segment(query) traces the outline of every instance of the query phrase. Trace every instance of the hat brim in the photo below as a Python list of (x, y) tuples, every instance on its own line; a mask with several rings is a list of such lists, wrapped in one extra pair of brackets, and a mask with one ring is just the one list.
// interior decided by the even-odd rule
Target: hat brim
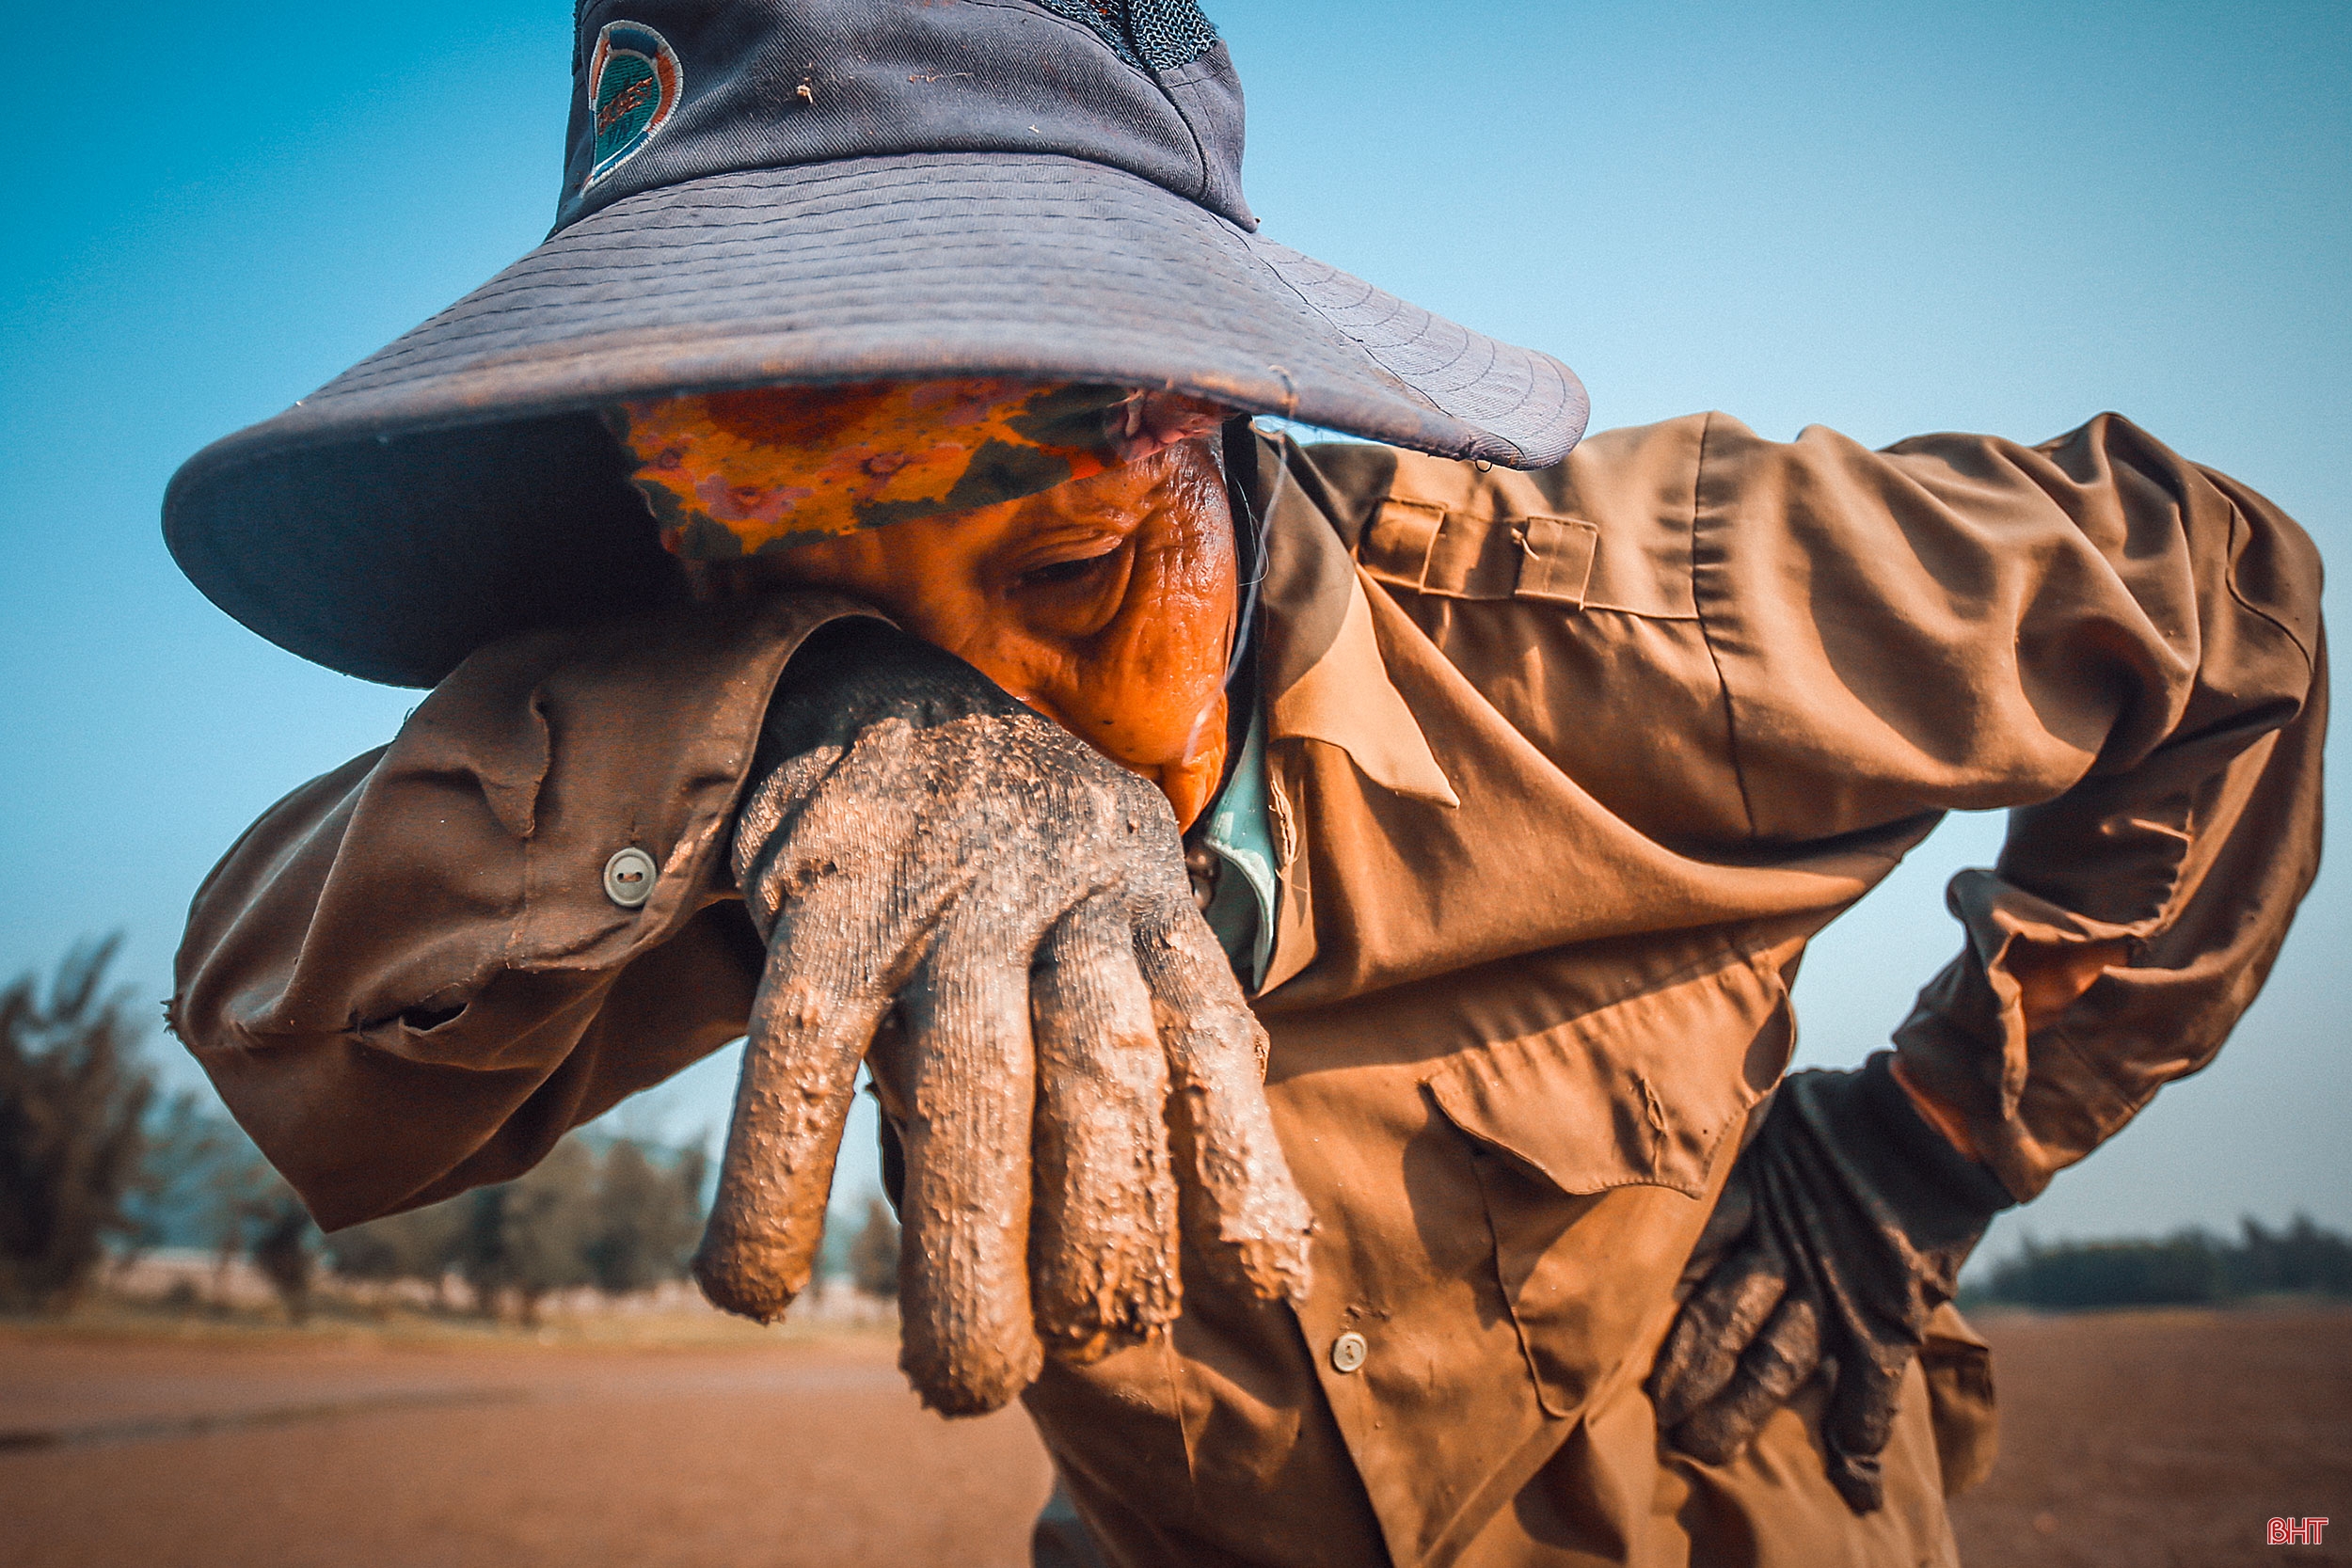
[(1576, 376), (1552, 357), (1481, 336), (1238, 227), (1133, 174), (1066, 156), (931, 152), (716, 175), (632, 196), (565, 229), (485, 285), (279, 416), (208, 446), (176, 474), (164, 501), (167, 545), (196, 586), (246, 626), (304, 657), (373, 681), (429, 687), (488, 640), (641, 603), (673, 577), (596, 408), (627, 398), (755, 386), (1002, 374), (1164, 388), (1425, 451), (1532, 467), (1559, 460), (1581, 435), (1587, 404)]

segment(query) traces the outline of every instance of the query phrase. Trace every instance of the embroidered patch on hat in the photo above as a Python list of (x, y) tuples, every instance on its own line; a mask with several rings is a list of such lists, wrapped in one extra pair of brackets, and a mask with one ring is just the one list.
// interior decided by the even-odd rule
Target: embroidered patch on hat
[(644, 147), (670, 119), (683, 94), (683, 71), (675, 51), (656, 29), (633, 22), (612, 22), (600, 30), (587, 73), (587, 94), (595, 120), (592, 167), (582, 185), (583, 191), (593, 186)]

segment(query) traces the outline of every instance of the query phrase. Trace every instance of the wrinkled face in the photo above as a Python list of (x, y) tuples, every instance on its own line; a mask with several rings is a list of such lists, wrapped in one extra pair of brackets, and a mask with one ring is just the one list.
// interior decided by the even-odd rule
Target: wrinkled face
[(1204, 810), (1222, 774), (1226, 747), (1225, 667), (1235, 629), (1237, 576), (1233, 530), (1213, 436), (1189, 438), (1152, 454), (1025, 498), (947, 515), (913, 519), (812, 542), (716, 569), (755, 585), (821, 587), (872, 602), (912, 632), (966, 660), (1019, 699), (1162, 788), (1184, 827)]

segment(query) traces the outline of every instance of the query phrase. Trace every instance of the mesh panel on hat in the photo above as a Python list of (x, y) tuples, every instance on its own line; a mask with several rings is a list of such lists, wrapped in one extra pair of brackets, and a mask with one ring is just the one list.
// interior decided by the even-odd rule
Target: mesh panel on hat
[(1129, 64), (1163, 71), (1185, 65), (1208, 51), (1216, 41), (1216, 31), (1194, 0), (1037, 0), (1045, 9), (1089, 26)]

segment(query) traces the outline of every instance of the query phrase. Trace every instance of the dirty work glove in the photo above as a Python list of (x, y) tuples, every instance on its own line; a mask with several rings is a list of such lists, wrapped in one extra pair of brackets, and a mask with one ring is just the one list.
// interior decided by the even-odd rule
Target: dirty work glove
[(720, 1185), (693, 1272), (716, 1306), (767, 1322), (778, 1317), (811, 1275), (844, 1117), (866, 1053), (904, 1143), (901, 1364), (925, 1402), (950, 1415), (995, 1410), (1035, 1380), (1044, 1352), (1083, 1362), (1147, 1338), (1177, 1316), (1179, 1225), (1212, 1275), (1265, 1300), (1304, 1294), (1311, 1214), (1289, 1175), (1262, 1091), (1266, 1041), (1191, 895), (1172, 812), (1159, 790), (1028, 708), (960, 659), (875, 620), (829, 626), (794, 658), (773, 701), (736, 832), (733, 866), (770, 956), (756, 997)]
[(1891, 1053), (1880, 1053), (1856, 1072), (1807, 1071), (1786, 1078), (1758, 1134), (1739, 1159), (1683, 1277), (1689, 1290), (1651, 1377), (1658, 1421), (1669, 1446), (1708, 1464), (1725, 1464), (1818, 1369), (1830, 1386), (1822, 1432), (1830, 1480), (1855, 1513), (1873, 1512), (1884, 1501), (1880, 1459), (1891, 1434), (1901, 1381), (1932, 1311), (1955, 1293), (1957, 1273), (1994, 1213), (2013, 1201), (1992, 1173), (1964, 1157), (1921, 1118), (1890, 1071)]

